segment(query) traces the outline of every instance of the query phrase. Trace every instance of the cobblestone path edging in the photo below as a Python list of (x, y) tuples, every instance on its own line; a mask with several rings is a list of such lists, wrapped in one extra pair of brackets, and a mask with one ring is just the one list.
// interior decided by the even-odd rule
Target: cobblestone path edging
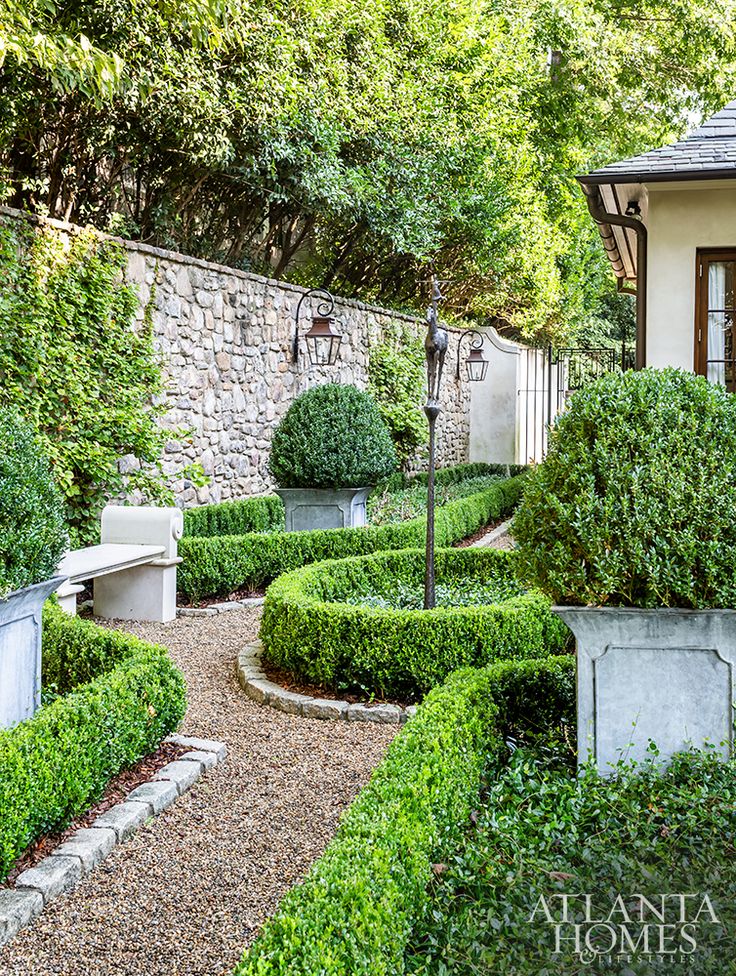
[(203, 773), (225, 758), (228, 749), (223, 742), (173, 735), (164, 740), (188, 747), (192, 750), (161, 768), (149, 782), (141, 784), (129, 793), (125, 800), (113, 806), (94, 821), (91, 827), (79, 829), (50, 855), (18, 876), (14, 888), (0, 889), (0, 947), (8, 942), (23, 928), (32, 922), (49, 902), (71, 889), (106, 859), (116, 846), (129, 838), (143, 823), (167, 809), (199, 780)]
[(256, 702), (286, 713), (311, 718), (366, 722), (382, 724), (403, 724), (416, 712), (416, 706), (403, 706), (387, 703), (350, 703), (344, 700), (317, 698), (288, 690), (269, 680), (262, 668), (261, 661), (263, 646), (260, 640), (248, 644), (238, 656), (236, 667), (238, 681), (248, 697)]

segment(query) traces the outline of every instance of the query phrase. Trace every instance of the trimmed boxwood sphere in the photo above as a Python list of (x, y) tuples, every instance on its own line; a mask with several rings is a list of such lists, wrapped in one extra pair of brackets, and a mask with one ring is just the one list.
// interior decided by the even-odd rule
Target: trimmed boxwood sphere
[(0, 598), (11, 592), (52, 578), (67, 544), (67, 537), (61, 496), (53, 480), (49, 463), (30, 425), (16, 411), (4, 409), (0, 411)]
[(327, 384), (307, 391), (295, 400), (274, 432), (269, 463), (271, 472), (278, 485), (283, 488), (339, 489), (371, 486), (397, 469), (397, 457), (388, 429), (372, 396), (349, 385)]
[(555, 603), (644, 607), (735, 608), (736, 600), (736, 397), (683, 370), (647, 370), (608, 375), (575, 394), (552, 430), (547, 458), (529, 477), (512, 529), (519, 548), (519, 566), (526, 581), (544, 591)]

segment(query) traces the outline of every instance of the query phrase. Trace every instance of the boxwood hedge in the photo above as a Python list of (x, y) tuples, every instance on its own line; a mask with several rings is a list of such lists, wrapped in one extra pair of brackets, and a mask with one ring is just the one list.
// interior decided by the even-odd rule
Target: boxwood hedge
[(523, 554), (523, 568), (528, 581), (558, 603), (636, 607), (729, 608), (736, 606), (736, 578), (733, 555), (736, 537), (736, 398), (724, 389), (686, 371), (669, 368), (606, 375), (577, 392), (553, 427), (546, 461), (531, 473), (514, 524), (514, 535)]
[(424, 550), (412, 549), (322, 562), (279, 577), (267, 591), (261, 630), (266, 659), (298, 675), (302, 679), (338, 690), (358, 688), (384, 696), (416, 696), (424, 694), (459, 667), (484, 665), (501, 659), (542, 657), (563, 652), (568, 630), (551, 611), (549, 601), (539, 593), (518, 591), (513, 585), (514, 554), (494, 549), (465, 548), (439, 550), (436, 555), (437, 583), (489, 584), (512, 595), (494, 604), (447, 607), (431, 610), (393, 609), (343, 602), (349, 596), (421, 585), (424, 569)]
[[(419, 518), (391, 525), (295, 532), (253, 532), (212, 537), (184, 537), (179, 544), (179, 554), (184, 558), (178, 572), (178, 583), (181, 594), (190, 599), (227, 594), (242, 587), (260, 587), (283, 573), (320, 560), (423, 545), (425, 533), (425, 519)], [(438, 546), (447, 546), (471, 534), (491, 521), (511, 513), (521, 496), (524, 475), (498, 482), (483, 492), (447, 503), (437, 510), (435, 535)]]
[(184, 517), (184, 537), (214, 537), (224, 535), (241, 535), (249, 533), (278, 532), (284, 529), (285, 521), (283, 503), (276, 494), (206, 505), (186, 510)]
[(29, 720), (0, 733), (0, 879), (6, 876), (16, 859), (36, 837), (62, 827), (98, 799), (110, 778), (156, 748), (163, 737), (177, 727), (185, 710), (185, 687), (183, 679), (163, 648), (146, 643), (134, 637), (65, 615), (52, 605), (44, 610), (43, 633), (43, 681), (47, 699), (52, 699)]
[(508, 662), (481, 669), (459, 671), (427, 697), (415, 716), (396, 738), (368, 784), (343, 817), (335, 838), (302, 884), (291, 890), (236, 970), (236, 976), (395, 976), (403, 972), (404, 952), (413, 926), (427, 910), (433, 862), (440, 862), (456, 850), (460, 834), (478, 800), (482, 774), (489, 758), (500, 758), (508, 732), (545, 729), (559, 724), (574, 715), (574, 658), (567, 656), (534, 661)]

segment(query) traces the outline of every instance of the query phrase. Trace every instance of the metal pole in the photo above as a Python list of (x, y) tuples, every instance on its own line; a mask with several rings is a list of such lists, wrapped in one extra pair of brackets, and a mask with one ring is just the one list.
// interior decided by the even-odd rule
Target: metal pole
[(425, 340), (425, 348), (427, 372), (427, 400), (424, 411), (428, 421), (429, 433), (429, 457), (427, 491), (427, 512), (425, 566), (424, 609), (432, 609), (436, 606), (435, 593), (435, 457), (436, 423), (441, 410), (439, 395), (444, 362), (449, 342), (448, 331), (439, 325), (438, 306), (443, 297), (440, 290), (439, 283), (435, 277), (432, 284), (432, 300), (427, 312), (427, 334)]
[(423, 407), (428, 420), (429, 432), (429, 453), (427, 495), (426, 551), (425, 560), (424, 609), (432, 609), (436, 606), (435, 585), (435, 448), (436, 422), (441, 410), (439, 404), (429, 402)]

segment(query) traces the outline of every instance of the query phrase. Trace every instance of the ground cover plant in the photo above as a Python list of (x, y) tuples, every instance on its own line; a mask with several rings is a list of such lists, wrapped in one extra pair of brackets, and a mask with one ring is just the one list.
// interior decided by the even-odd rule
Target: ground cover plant
[[(369, 523), (373, 525), (388, 524), (419, 517), (426, 513), (427, 497), (427, 485), (419, 479), (405, 488), (395, 488), (390, 485), (383, 489), (374, 491), (369, 497), (367, 506)], [(499, 480), (498, 476), (487, 475), (485, 476), (471, 477), (461, 481), (440, 483), (435, 486), (435, 504), (439, 505), (483, 491), (495, 484)]]
[[(284, 516), (265, 499), (248, 499), (195, 509), (185, 515), (185, 536), (178, 545), (183, 561), (178, 570), (178, 585), (184, 599), (196, 600), (210, 596), (226, 595), (242, 588), (258, 589), (285, 572), (319, 560), (423, 545), (425, 536), (425, 518), (421, 517), (379, 525), (355, 528), (289, 532), (272, 531), (243, 533), (240, 527), (261, 518), (273, 525)], [(455, 499), (438, 508), (436, 515), (436, 541), (439, 546), (449, 545), (467, 537), (491, 522), (511, 514), (521, 495), (524, 475), (500, 480), (472, 495)], [(475, 476), (488, 468), (473, 466), (460, 466), (461, 474), (452, 468), (440, 473), (440, 481), (453, 481), (467, 471)], [(190, 519), (210, 535), (192, 536), (186, 524)], [(401, 490), (408, 484), (404, 476), (396, 476), (388, 482)]]
[(726, 390), (688, 372), (670, 368), (611, 373), (577, 392), (552, 429), (546, 462), (530, 473), (512, 528), (526, 580), (549, 595), (553, 602), (601, 606), (725, 608), (736, 606), (736, 582), (732, 554), (736, 545), (736, 525), (730, 514), (736, 507), (736, 401)]
[(493, 549), (439, 549), (436, 554), (437, 580), (442, 597), (456, 601), (429, 611), (421, 609), (424, 549), (407, 549), (321, 562), (281, 576), (267, 590), (260, 634), (266, 660), (297, 675), (300, 679), (335, 690), (411, 698), (422, 696), (460, 666), (482, 666), (498, 660), (543, 657), (565, 650), (568, 630), (551, 611), (549, 601), (539, 593), (527, 592), (515, 580), (515, 554)]
[(185, 710), (185, 687), (183, 678), (163, 648), (80, 619), (67, 617), (57, 606), (46, 605), (43, 623), (43, 679), (45, 703), (32, 718), (8, 730), (0, 730), (0, 881), (23, 851), (39, 835), (61, 828), (98, 799), (112, 776), (154, 750), (164, 736), (177, 728)]
[[(477, 976), (480, 972), (508, 976), (574, 976), (584, 973), (648, 976), (655, 974), (719, 976), (731, 972), (736, 939), (736, 869), (734, 863), (734, 804), (736, 800), (736, 764), (696, 753), (678, 755), (667, 769), (621, 764), (613, 777), (604, 780), (590, 767), (577, 777), (561, 745), (544, 741), (518, 749), (505, 764), (494, 752), (482, 805), (461, 846), (445, 860), (443, 872), (434, 876), (425, 917), (416, 928), (406, 958), (406, 972), (418, 976)], [(569, 896), (567, 918), (563, 908), (563, 894)]]
[(504, 739), (513, 734), (563, 726), (574, 709), (574, 659), (565, 657), (538, 661), (508, 662), (477, 670), (463, 669), (433, 690), (389, 748), (386, 757), (342, 819), (335, 838), (303, 882), (288, 893), (254, 945), (236, 969), (236, 976), (392, 976), (403, 972), (405, 949), (413, 928), (427, 910), (433, 867), (456, 851), (464, 828), (477, 808), (483, 770), (490, 754), (505, 752)]

